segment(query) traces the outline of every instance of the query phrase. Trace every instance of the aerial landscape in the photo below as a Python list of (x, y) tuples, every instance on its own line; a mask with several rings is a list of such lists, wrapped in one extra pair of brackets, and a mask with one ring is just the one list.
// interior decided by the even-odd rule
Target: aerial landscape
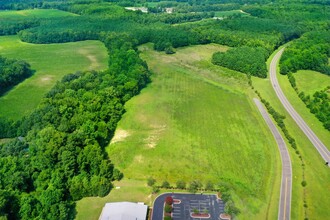
[(11, 0), (0, 0), (0, 220), (22, 219), (79, 220), (172, 220), (278, 219), (327, 220), (330, 215), (330, 8), (330, 0)]

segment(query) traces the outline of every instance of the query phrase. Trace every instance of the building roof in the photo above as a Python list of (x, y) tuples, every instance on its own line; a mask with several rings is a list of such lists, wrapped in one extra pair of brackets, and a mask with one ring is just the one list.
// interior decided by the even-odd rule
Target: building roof
[(146, 220), (147, 212), (147, 205), (141, 204), (142, 203), (122, 202), (116, 202), (114, 203), (106, 203), (103, 209), (100, 217), (99, 220)]

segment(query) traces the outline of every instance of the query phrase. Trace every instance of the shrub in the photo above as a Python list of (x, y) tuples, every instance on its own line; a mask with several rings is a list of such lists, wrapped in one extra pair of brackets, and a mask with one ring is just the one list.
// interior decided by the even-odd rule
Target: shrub
[(307, 183), (304, 179), (301, 183), (301, 184), (304, 188), (307, 184)]
[(172, 205), (173, 203), (173, 198), (171, 196), (167, 196), (165, 200), (165, 203), (168, 205)]
[(189, 186), (189, 191), (193, 193), (195, 193), (198, 189), (202, 187), (202, 184), (197, 180), (195, 180), (191, 182)]
[(162, 188), (170, 188), (170, 185), (168, 181), (164, 181), (162, 184)]
[(152, 177), (148, 178), (147, 182), (148, 186), (153, 186), (156, 182), (157, 181), (153, 178)]
[(186, 186), (186, 185), (185, 181), (179, 180), (178, 182), (177, 180), (176, 187), (180, 189), (184, 189)]
[(213, 190), (214, 188), (214, 186), (212, 182), (208, 181), (205, 186), (205, 189), (208, 190)]
[(158, 187), (154, 185), (152, 188), (152, 193), (158, 193), (159, 191), (159, 187)]
[(229, 201), (231, 198), (231, 196), (229, 192), (225, 191), (226, 192), (222, 192), (222, 194), (221, 199), (225, 202)]
[(172, 206), (167, 204), (166, 204), (164, 209), (166, 213), (171, 213), (172, 211)]
[(241, 211), (237, 208), (233, 202), (234, 201), (228, 201), (225, 206), (225, 213), (226, 213), (232, 216), (238, 215), (240, 212)]
[(165, 215), (164, 220), (172, 220), (172, 217), (170, 216), (166, 216)]

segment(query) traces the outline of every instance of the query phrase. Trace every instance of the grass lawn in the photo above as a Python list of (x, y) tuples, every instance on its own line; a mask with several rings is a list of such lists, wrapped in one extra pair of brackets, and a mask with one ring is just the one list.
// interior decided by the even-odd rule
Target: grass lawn
[(6, 20), (10, 19), (17, 20), (29, 18), (52, 18), (56, 17), (73, 16), (78, 16), (75, 14), (59, 10), (53, 9), (31, 9), (29, 10), (23, 10), (13, 11), (9, 10), (1, 11), (0, 9), (0, 21), (2, 20)]
[(77, 212), (76, 220), (97, 220), (101, 213), (103, 206), (108, 202), (119, 202), (123, 201), (138, 202), (143, 202), (146, 204), (151, 205), (152, 201), (155, 199), (156, 195), (151, 195), (151, 188), (147, 186), (146, 181), (124, 179), (119, 182), (114, 182), (115, 187), (121, 187), (118, 189), (114, 188), (108, 196), (102, 198), (100, 197), (87, 197), (77, 202), (76, 208)]
[[(305, 177), (307, 182), (306, 191), (306, 200), (308, 205), (307, 212), (308, 219), (327, 219), (329, 215), (330, 200), (326, 199), (330, 197), (330, 185), (325, 183), (330, 182), (330, 175), (329, 170), (323, 163), (321, 158), (318, 153), (304, 134), (285, 110), (279, 101), (270, 83), (269, 79), (265, 79), (253, 78), (254, 87), (258, 90), (265, 99), (271, 103), (275, 110), (286, 116), (285, 122), (289, 132), (295, 139), (299, 150), (305, 163)], [(289, 100), (300, 114), (327, 146), (329, 146), (330, 144), (329, 134), (309, 111), (300, 100), (290, 85), (286, 76), (278, 75), (279, 81), (284, 92)], [(303, 197), (304, 191), (301, 185), (302, 177), (302, 170), (300, 160), (293, 150), (289, 146), (289, 150), (293, 167), (293, 191), (291, 212), (292, 210), (291, 219), (304, 219)]]
[(36, 108), (41, 99), (54, 85), (58, 81), (66, 74), (75, 72), (81, 70), (99, 70), (106, 69), (108, 56), (105, 46), (100, 41), (87, 41), (70, 43), (56, 44), (32, 44), (23, 42), (16, 36), (4, 36), (0, 38), (0, 55), (10, 58), (21, 59), (26, 61), (31, 64), (32, 69), (36, 71), (32, 76), (16, 86), (11, 90), (0, 98), (0, 116), (2, 116), (14, 119), (18, 119), (25, 115), (27, 115)]
[[(212, 65), (210, 61), (213, 52), (228, 48), (214, 44), (199, 46), (195, 46), (179, 49), (175, 55), (167, 55), (153, 51), (150, 44), (140, 47), (142, 57), (147, 61), (150, 68), (153, 72), (152, 83), (137, 96), (130, 100), (126, 105), (127, 111), (120, 122), (114, 138), (107, 150), (112, 161), (124, 174), (127, 182), (141, 181), (145, 184), (148, 177), (153, 176), (159, 185), (165, 180), (169, 181), (171, 185), (175, 185), (176, 181), (183, 180), (188, 183), (195, 179), (200, 180), (204, 185), (208, 180), (214, 183), (225, 182), (231, 185), (236, 203), (244, 214), (240, 215), (240, 219), (273, 219), (277, 215), (279, 187), (279, 159), (277, 147), (267, 127), (252, 101), (253, 94), (247, 84), (246, 76), (236, 72)], [(79, 201), (77, 207), (78, 219), (82, 212), (93, 212), (89, 207), (96, 205), (100, 211), (104, 204), (99, 202), (99, 198), (90, 198), (90, 205), (81, 206), (85, 199)], [(122, 198), (131, 202), (133, 195), (123, 193)], [(108, 196), (112, 199), (119, 199), (114, 189)], [(140, 199), (146, 198), (151, 192), (147, 191)]]

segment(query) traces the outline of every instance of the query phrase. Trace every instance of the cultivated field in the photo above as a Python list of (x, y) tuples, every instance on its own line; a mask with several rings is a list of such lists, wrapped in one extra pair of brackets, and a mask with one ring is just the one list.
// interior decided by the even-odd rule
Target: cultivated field
[[(330, 205), (330, 201), (326, 198), (330, 198), (330, 185), (325, 183), (330, 182), (330, 175), (328, 167), (323, 164), (318, 153), (304, 134), (290, 117), (279, 101), (268, 79), (253, 78), (253, 83), (256, 89), (261, 93), (262, 97), (271, 103), (275, 110), (286, 116), (285, 122), (289, 132), (296, 140), (298, 149), (303, 158), (305, 165), (305, 177), (307, 182), (306, 193), (301, 184), (303, 171), (302, 170), (300, 159), (293, 149), (289, 147), (289, 150), (292, 162), (293, 170), (293, 177), (292, 212), (291, 219), (304, 219), (304, 210), (303, 206), (304, 194), (306, 195), (306, 200), (308, 205), (307, 209), (307, 214), (310, 219), (327, 219), (330, 213), (328, 208)], [(285, 94), (297, 111), (304, 119), (328, 148), (330, 145), (329, 132), (325, 130), (319, 121), (308, 110), (292, 88), (286, 76), (278, 74), (278, 79)], [(298, 85), (298, 79), (296, 77)]]
[(23, 20), (27, 18), (52, 18), (56, 17), (73, 16), (78, 16), (75, 14), (59, 10), (53, 9), (32, 9), (30, 10), (8, 11), (0, 11), (0, 21), (3, 20)]
[(106, 69), (108, 56), (105, 46), (100, 41), (88, 41), (59, 44), (49, 44), (45, 45), (39, 44), (33, 44), (21, 42), (17, 36), (4, 36), (0, 38), (0, 55), (10, 58), (21, 59), (26, 61), (31, 64), (32, 69), (36, 71), (33, 76), (16, 86), (11, 90), (0, 98), (0, 116), (2, 116), (14, 119), (18, 119), (25, 115), (29, 114), (38, 104), (43, 96), (51, 89), (53, 85), (65, 75), (71, 73), (81, 70), (99, 70)]
[(225, 182), (231, 185), (234, 190), (233, 194), (238, 205), (243, 213), (239, 218), (244, 219), (258, 218), (262, 219), (276, 217), (278, 205), (277, 201), (279, 189), (277, 184), (280, 176), (278, 176), (279, 165), (277, 147), (267, 127), (252, 101), (254, 95), (247, 85), (246, 76), (211, 64), (210, 59), (213, 52), (227, 49), (218, 45), (212, 45), (196, 46), (179, 49), (175, 55), (167, 55), (150, 50), (151, 45), (139, 47), (144, 52), (140, 55), (147, 61), (150, 68), (154, 73), (151, 84), (138, 96), (129, 101), (126, 106), (127, 112), (120, 122), (114, 139), (108, 148), (109, 156), (116, 166), (123, 171), (126, 180), (145, 180), (152, 175), (160, 185), (165, 179), (173, 185), (179, 180), (183, 180), (188, 183), (194, 179), (200, 180), (204, 185), (208, 180), (214, 183)]

